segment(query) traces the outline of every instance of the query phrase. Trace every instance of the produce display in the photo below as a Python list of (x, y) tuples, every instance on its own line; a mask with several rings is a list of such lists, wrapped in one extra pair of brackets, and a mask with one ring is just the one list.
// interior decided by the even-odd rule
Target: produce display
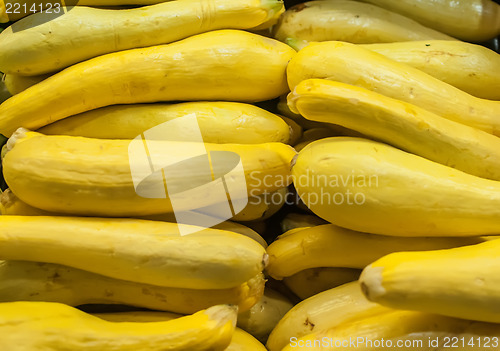
[(297, 350), (500, 351), (500, 1), (485, 0), (0, 0), (0, 253), (0, 351), (288, 351)]

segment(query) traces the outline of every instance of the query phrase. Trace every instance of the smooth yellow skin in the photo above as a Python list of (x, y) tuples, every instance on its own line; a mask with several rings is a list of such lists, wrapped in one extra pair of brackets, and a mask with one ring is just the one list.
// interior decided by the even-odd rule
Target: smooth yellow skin
[(411, 66), (391, 60), (383, 55), (354, 44), (334, 41), (333, 42), (311, 43), (301, 50), (291, 61), (287, 69), (288, 82), (292, 91), (303, 80), (314, 78), (320, 78), (332, 80), (361, 87), (389, 97), (407, 102), (427, 110), (447, 119), (474, 127), (495, 135), (500, 136), (500, 101), (492, 101), (478, 98), (460, 90)]
[(304, 214), (298, 213), (289, 213), (284, 217), (280, 223), (281, 228), (283, 233), (287, 232), (293, 229), (312, 227), (320, 225), (327, 224), (328, 222), (320, 218), (315, 215)]
[(7, 74), (3, 76), (4, 84), (11, 95), (15, 95), (40, 82), (50, 76), (49, 74), (44, 75), (32, 76), (24, 76), (13, 74)]
[[(8, 188), (2, 193), (0, 195), (0, 214), (3, 215), (40, 216), (62, 216), (65, 214), (51, 212), (38, 209), (29, 205), (22, 201), (13, 193)], [(251, 238), (259, 243), (265, 248), (268, 246), (266, 241), (256, 232), (250, 228), (239, 223), (229, 221), (225, 221), (211, 227), (211, 228), (234, 232)], [(177, 223), (176, 216), (172, 213), (138, 217), (140, 219)]]
[(256, 339), (263, 343), (265, 343), (272, 330), (283, 317), (294, 305), (289, 299), (282, 294), (276, 291), (266, 287), (264, 294), (256, 304), (247, 311), (238, 315), (237, 326), (253, 335)]
[(288, 97), (291, 108), (300, 112), (304, 117), (314, 121), (331, 123), (355, 130), (373, 139), (385, 142), (408, 152), (476, 176), (500, 181), (500, 138), (483, 131), (441, 117), (417, 106), (356, 86), (323, 79), (310, 79), (300, 83)]
[[(372, 351), (376, 349), (385, 350), (402, 350), (437, 351), (448, 351), (451, 347), (462, 350), (477, 350), (486, 351), (496, 347), (496, 339), (500, 337), (500, 328), (499, 324), (477, 322), (425, 313), (409, 311), (393, 311), (350, 321), (327, 330), (307, 335), (295, 341), (297, 345), (312, 345), (310, 346), (302, 346), (308, 350), (342, 350), (346, 347), (330, 347), (326, 345), (321, 346), (320, 341), (326, 340), (332, 345), (343, 343), (348, 346), (351, 340), (371, 340), (373, 345), (384, 339), (384, 345), (392, 341), (392, 347), (374, 347), (362, 342), (354, 349), (364, 351)], [(284, 351), (295, 350), (299, 348), (291, 343), (281, 350)], [(413, 342), (413, 346), (397, 347), (399, 341), (403, 346), (405, 342)], [(470, 347), (472, 341), (474, 346)]]
[(180, 228), (197, 228), (181, 224), (130, 219), (28, 216), (0, 216), (0, 225), (3, 229), (0, 235), (0, 258), (8, 260), (22, 260), (60, 264), (117, 279), (160, 286), (193, 289), (223, 289), (237, 287), (252, 278), (263, 270), (267, 260), (265, 249), (255, 241), (242, 235), (222, 230), (200, 228), (198, 232), (183, 236), (179, 234)]
[(422, 24), (439, 31), (464, 40), (478, 42), (485, 41), (494, 37), (500, 35), (500, 5), (490, 0), (460, 0), (454, 1), (442, 0), (362, 0), (409, 17)]
[(325, 139), (314, 142), (301, 151), (292, 170), (292, 176), (298, 193), (308, 207), (317, 215), (337, 225), (357, 231), (376, 234), (399, 236), (458, 236), (497, 235), (500, 231), (500, 182), (479, 178), (408, 153), (378, 142), (356, 138), (339, 137)]
[[(157, 322), (175, 319), (183, 316), (171, 313), (159, 312), (138, 311), (136, 312), (110, 313), (104, 313), (94, 314), (96, 317), (113, 322)], [(255, 338), (250, 334), (239, 328), (235, 328), (234, 333), (229, 346), (223, 351), (267, 351), (267, 349)]]
[(484, 46), (458, 41), (429, 40), (427, 41), (420, 41), (380, 44), (361, 45), (365, 48), (381, 54), (393, 60), (409, 65), (462, 90), (474, 96), (485, 99), (500, 100), (500, 55)]
[[(290, 126), (278, 116), (260, 108), (249, 104), (230, 102), (189, 102), (177, 104), (146, 104), (110, 106), (88, 111), (53, 123), (38, 130), (41, 133), (48, 135), (66, 135), (105, 139), (133, 139), (145, 131), (156, 126), (174, 119), (195, 113), (204, 143), (228, 143), (253, 144), (271, 142), (289, 143), (291, 136)], [(179, 132), (189, 140), (191, 130), (186, 126), (181, 126)]]
[(188, 314), (219, 304), (230, 304), (238, 306), (240, 312), (248, 311), (262, 297), (265, 281), (261, 273), (235, 288), (221, 289), (191, 289), (160, 287), (156, 285), (137, 283), (111, 278), (66, 266), (55, 264), (24, 261), (10, 261), (0, 261), (0, 302), (27, 301), (35, 301), (56, 302), (74, 306), (86, 304), (119, 304), (157, 310)]
[(294, 337), (299, 338), (312, 333), (333, 328), (346, 322), (370, 316), (378, 316), (385, 312), (390, 311), (390, 309), (368, 301), (363, 295), (357, 282), (352, 282), (330, 290), (320, 293), (301, 302), (293, 307), (279, 322), (270, 335), (266, 345), (269, 351), (280, 351), (290, 342), (290, 338)]
[(275, 192), (263, 194), (258, 196), (250, 197), (246, 206), (241, 211), (231, 218), (234, 221), (240, 221), (244, 222), (265, 220), (269, 218), (279, 211), (284, 205), (287, 199), (288, 188), (283, 188)]
[(438, 237), (430, 238), (395, 237), (357, 232), (330, 224), (308, 228), (288, 235), (283, 235), (273, 242), (267, 249), (269, 256), (269, 263), (265, 270), (272, 277), (279, 280), (293, 275), (305, 269), (324, 267), (334, 267), (362, 269), (371, 262), (391, 252), (408, 251), (422, 251), (442, 249), (476, 244), (484, 241), (479, 238), (442, 238)]
[(388, 255), (374, 262), (365, 269), (360, 277), (360, 281), (364, 288), (365, 294), (369, 299), (381, 304), (402, 309), (423, 311), (467, 319), (496, 323), (500, 323), (500, 278), (498, 274), (500, 267), (500, 259), (498, 254), (500, 247), (500, 241), (492, 240), (484, 243), (468, 247), (430, 252), (400, 253)]
[[(88, 216), (133, 217), (173, 212), (169, 198), (147, 198), (139, 196), (136, 192), (131, 173), (128, 153), (130, 140), (107, 140), (68, 136), (46, 136), (33, 132), (19, 131), (15, 138), (11, 138), (8, 145), (9, 150), (3, 161), (3, 172), (11, 190), (23, 201), (30, 205), (47, 211)], [(249, 196), (275, 191), (286, 186), (291, 182), (290, 173), (290, 164), (296, 153), (292, 147), (281, 143), (249, 144), (209, 144), (204, 144), (207, 151), (230, 151), (238, 154), (242, 163), (244, 172), (239, 176), (232, 177), (227, 181), (236, 184), (246, 184)], [(149, 140), (147, 145), (152, 160), (161, 160), (165, 158), (165, 150), (175, 150), (176, 154), (168, 154), (175, 160), (182, 160), (183, 154), (189, 155), (191, 148), (199, 145), (187, 142)], [(225, 194), (221, 194), (208, 187), (203, 201), (195, 204), (186, 200), (176, 208), (186, 210), (208, 206), (227, 201)], [(189, 189), (192, 184), (205, 176), (205, 169), (201, 166), (199, 174), (193, 169), (170, 174), (171, 179), (177, 179), (175, 185), (182, 189)], [(156, 170), (164, 166), (158, 164)]]
[(222, 29), (249, 29), (260, 25), (275, 17), (283, 8), (283, 3), (276, 0), (211, 0), (209, 4), (204, 0), (182, 0), (165, 2), (150, 6), (123, 10), (110, 10), (79, 6), (71, 8), (63, 8), (64, 14), (56, 17), (50, 13), (36, 13), (15, 23), (0, 34), (0, 72), (33, 76), (57, 71), (83, 61), (109, 53), (170, 43), (202, 33)]
[(290, 39), (302, 41), (325, 41), (336, 40), (357, 43), (369, 43), (392, 42), (433, 39), (456, 40), (451, 37), (422, 25), (411, 19), (379, 7), (355, 1), (341, 0), (325, 0), (323, 1), (311, 1), (300, 4), (286, 11), (274, 29), (274, 35), (278, 40), (286, 42)]
[(0, 344), (5, 350), (28, 351), (38, 350), (57, 351), (95, 350), (122, 351), (142, 350), (147, 351), (178, 351), (182, 350), (189, 351), (195, 350), (216, 351), (223, 351), (230, 343), (234, 331), (237, 314), (237, 307), (229, 305), (218, 305), (192, 315), (169, 321), (145, 323), (122, 322), (122, 323), (109, 322), (62, 304), (42, 302), (13, 302), (0, 304), (0, 329), (2, 333)]
[(197, 35), (171, 44), (122, 51), (101, 56), (76, 64), (60, 72), (16, 95), (0, 105), (0, 133), (9, 136), (19, 127), (37, 129), (55, 121), (90, 110), (110, 105), (182, 100), (186, 101), (223, 100), (245, 102), (253, 102), (273, 99), (288, 91), (285, 70), (295, 51), (287, 45), (272, 39), (239, 30), (222, 30)]
[(356, 280), (358, 279), (361, 272), (359, 269), (342, 268), (332, 267), (319, 267), (317, 268), (306, 269), (292, 275), (283, 279), (284, 284), (296, 295), (303, 300), (322, 292), (339, 286)]

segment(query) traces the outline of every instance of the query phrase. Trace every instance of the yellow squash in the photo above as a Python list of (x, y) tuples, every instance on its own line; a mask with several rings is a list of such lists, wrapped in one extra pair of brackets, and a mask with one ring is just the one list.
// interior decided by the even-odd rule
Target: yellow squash
[(237, 287), (254, 277), (264, 269), (267, 261), (267, 255), (264, 248), (253, 240), (242, 235), (222, 230), (199, 228), (200, 230), (187, 235), (180, 235), (181, 230), (188, 228), (195, 230), (199, 227), (171, 223), (128, 219), (111, 219), (71, 217), (21, 216), (0, 216), (0, 259), (44, 262), (64, 265), (113, 278), (147, 284), (169, 287), (195, 289), (223, 289)]
[(382, 143), (356, 138), (339, 137), (320, 140), (311, 144), (301, 151), (292, 170), (292, 177), (298, 193), (308, 207), (319, 216), (339, 226), (362, 232), (386, 235), (409, 236), (459, 236), (492, 235), (500, 233), (500, 182), (476, 177), (405, 152)]
[[(107, 313), (103, 313), (93, 314), (97, 317), (108, 321), (115, 322), (158, 322), (170, 320), (182, 317), (183, 316), (171, 313), (161, 312), (137, 311), (135, 312)], [(255, 338), (250, 334), (239, 328), (235, 328), (234, 333), (229, 346), (223, 351), (266, 351), (266, 348)]]
[(461, 39), (469, 41), (479, 42), (488, 40), (500, 35), (500, 5), (491, 0), (456, 0), (452, 1), (448, 0), (362, 0), (401, 14), (413, 19), (422, 24)]
[(269, 275), (275, 279), (282, 279), (293, 275), (305, 269), (324, 267), (338, 267), (362, 269), (371, 262), (391, 252), (408, 251), (422, 251), (442, 249), (475, 244), (482, 242), (481, 238), (419, 238), (376, 235), (353, 231), (330, 224), (309, 228), (290, 234), (283, 235), (273, 242), (267, 249), (269, 257), (269, 263), (266, 269)]
[(372, 301), (395, 308), (435, 313), (460, 318), (496, 323), (500, 323), (500, 259), (499, 255), (500, 241), (493, 240), (467, 247), (431, 252), (404, 252), (388, 255), (367, 266), (360, 277), (360, 282), (367, 297)]
[(293, 306), (292, 302), (282, 294), (266, 287), (264, 294), (258, 302), (247, 311), (239, 314), (237, 324), (238, 326), (252, 335), (261, 342), (265, 343), (270, 333), (276, 325), (282, 318)]
[[(110, 106), (88, 111), (56, 122), (39, 129), (41, 133), (49, 135), (66, 135), (105, 139), (133, 139), (142, 133), (156, 126), (191, 114), (195, 114), (203, 141), (207, 143), (228, 143), (251, 144), (270, 142), (277, 142), (290, 143), (291, 134), (290, 127), (279, 116), (249, 104), (230, 102), (189, 102), (177, 104), (146, 104)], [(190, 129), (187, 124), (179, 124), (173, 127), (188, 140), (191, 136), (200, 131)]]
[(283, 281), (288, 288), (296, 295), (303, 300), (322, 292), (356, 280), (357, 280), (361, 272), (359, 269), (342, 268), (332, 267), (319, 267), (317, 268), (305, 269), (291, 276), (284, 278)]
[[(209, 0), (185, 0), (166, 2), (146, 7), (134, 8), (126, 10), (108, 10), (79, 6), (72, 8), (61, 8), (65, 13), (56, 17), (50, 13), (37, 13), (15, 23), (0, 34), (0, 72), (32, 76), (57, 71), (77, 63), (106, 54), (136, 48), (140, 48), (169, 43), (202, 33), (222, 29), (247, 29), (256, 27), (278, 15), (283, 8), (283, 2), (276, 0)], [(85, 23), (84, 30), (81, 23)]]
[(433, 39), (454, 40), (453, 38), (432, 29), (426, 27), (409, 18), (374, 5), (346, 0), (325, 0), (321, 1), (309, 1), (289, 9), (282, 15), (274, 30), (274, 37), (285, 42), (290, 41), (325, 41), (336, 40), (357, 43), (369, 43), (392, 42)]
[(389, 311), (389, 312), (352, 320), (326, 330), (312, 333), (301, 338), (292, 337), (286, 347), (281, 351), (290, 351), (303, 348), (309, 350), (342, 350), (351, 346), (350, 350), (368, 351), (381, 350), (395, 350), (400, 351), (409, 350), (428, 351), (465, 350), (484, 351), (496, 349), (500, 346), (500, 325), (491, 323), (481, 323), (431, 314), (408, 311)]
[(61, 119), (90, 110), (110, 105), (183, 100), (223, 100), (249, 102), (273, 99), (288, 91), (285, 72), (287, 64), (296, 52), (288, 46), (273, 39), (242, 31), (232, 30), (223, 30), (201, 34), (170, 44), (122, 51), (94, 58), (74, 65), (56, 74), (9, 99), (0, 106), (0, 133), (9, 136), (19, 127), (36, 129)]
[[(38, 209), (31, 206), (22, 201), (13, 193), (8, 188), (2, 193), (0, 195), (0, 215), (43, 216), (62, 216), (65, 214), (51, 212)], [(251, 238), (260, 244), (265, 248), (268, 246), (266, 241), (256, 232), (250, 228), (239, 223), (229, 221), (225, 221), (214, 225), (210, 228), (234, 232)], [(168, 213), (164, 214), (138, 217), (140, 219), (177, 223), (177, 219), (173, 213)], [(213, 218), (206, 218), (206, 223), (208, 223)]]
[(404, 101), (433, 112), (442, 117), (474, 127), (496, 135), (500, 137), (500, 101), (492, 101), (478, 98), (460, 90), (418, 69), (405, 64), (394, 61), (383, 55), (354, 44), (334, 41), (333, 42), (311, 43), (299, 52), (291, 61), (287, 69), (289, 86), (293, 90), (301, 81), (311, 78), (323, 78), (358, 86), (392, 98)]
[(476, 176), (500, 181), (500, 138), (483, 131), (441, 117), (433, 113), (409, 103), (387, 97), (378, 93), (356, 86), (323, 79), (309, 79), (300, 83), (288, 97), (291, 108), (310, 120), (337, 124), (357, 131), (376, 140), (385, 142), (401, 149)]
[(237, 314), (237, 308), (229, 305), (218, 305), (192, 315), (169, 321), (146, 323), (121, 322), (121, 323), (109, 322), (62, 304), (42, 302), (12, 302), (10, 303), (0, 303), (0, 329), (2, 337), (0, 341), (0, 346), (3, 350), (20, 351), (40, 350), (53, 351), (77, 351), (81, 350), (90, 351), (133, 351), (137, 350), (146, 351), (223, 351), (230, 344), (235, 326)]
[(363, 47), (381, 54), (391, 59), (414, 67), (432, 76), (458, 88), (472, 95), (485, 99), (500, 100), (500, 55), (484, 46), (458, 41), (429, 40), (397, 43), (363, 45)]
[(378, 316), (388, 311), (391, 311), (391, 309), (378, 305), (367, 300), (363, 295), (357, 282), (352, 282), (330, 290), (320, 293), (305, 300), (294, 306), (279, 322), (270, 335), (266, 345), (269, 351), (281, 351), (286, 345), (290, 343), (291, 338), (299, 338), (312, 333), (332, 328), (348, 321), (370, 316)]
[(188, 314), (219, 304), (232, 304), (238, 306), (241, 313), (247, 311), (261, 299), (264, 289), (265, 281), (261, 273), (235, 288), (221, 289), (189, 289), (164, 287), (148, 284), (138, 283), (112, 278), (66, 266), (56, 264), (22, 261), (0, 261), (0, 302), (28, 301), (57, 302), (72, 306), (77, 306), (85, 304), (119, 304), (157, 310)]
[[(221, 192), (219, 187), (209, 186), (211, 179), (207, 179), (208, 165), (196, 159), (188, 162), (200, 148), (200, 144), (191, 142), (147, 140), (149, 157), (156, 172), (151, 171), (149, 164), (143, 167), (144, 159), (134, 153), (129, 154), (130, 150), (144, 150), (144, 145), (142, 140), (110, 140), (65, 136), (49, 136), (20, 130), (8, 143), (8, 151), (3, 161), (3, 172), (10, 189), (23, 201), (32, 206), (48, 211), (71, 214), (99, 216), (132, 217), (173, 212), (172, 205), (165, 188), (161, 171), (165, 164), (184, 161), (185, 167), (171, 167), (166, 171), (169, 175), (168, 192), (176, 195), (176, 211), (192, 210), (229, 201), (225, 192)], [(275, 191), (290, 184), (290, 164), (296, 154), (292, 147), (281, 143), (259, 144), (201, 144), (211, 155), (220, 155), (213, 167), (214, 171), (222, 172), (227, 184), (238, 189), (231, 198), (233, 204), (243, 197)], [(192, 202), (193, 190), (197, 186), (198, 201)], [(136, 188), (144, 192), (143, 196), (138, 195)], [(133, 179), (130, 167), (135, 168)], [(237, 168), (237, 161), (241, 161), (241, 168)]]

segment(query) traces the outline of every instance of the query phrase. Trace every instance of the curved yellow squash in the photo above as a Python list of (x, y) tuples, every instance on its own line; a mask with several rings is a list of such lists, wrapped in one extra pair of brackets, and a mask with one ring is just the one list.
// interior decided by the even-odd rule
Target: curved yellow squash
[(201, 34), (170, 44), (122, 51), (101, 56), (76, 64), (56, 74), (9, 99), (0, 106), (0, 133), (9, 136), (19, 127), (36, 129), (61, 119), (96, 108), (112, 105), (165, 101), (218, 100), (252, 102), (273, 99), (288, 91), (285, 70), (295, 51), (287, 45), (272, 39), (243, 31), (231, 30), (223, 30)]
[(263, 275), (259, 274), (242, 284), (232, 288), (224, 289), (195, 289), (173, 288), (141, 283), (137, 283), (119, 279), (115, 279), (63, 265), (36, 262), (8, 260), (10, 261), (0, 261), (0, 302), (29, 301), (57, 302), (73, 306), (88, 304), (119, 304), (157, 310), (188, 314), (219, 304), (230, 304), (237, 305), (240, 313), (248, 310), (260, 300), (263, 294), (265, 281)]
[(209, 0), (184, 0), (166, 2), (151, 6), (125, 10), (109, 10), (78, 6), (70, 9), (66, 8), (60, 10), (68, 12), (56, 17), (50, 13), (37, 13), (15, 23), (0, 34), (0, 71), (5, 73), (27, 75), (36, 75), (58, 71), (74, 64), (108, 53), (169, 43), (202, 33), (222, 29), (247, 29), (256, 27), (278, 15), (283, 8), (283, 2), (276, 0)]
[(141, 323), (126, 322), (118, 323), (107, 321), (62, 304), (42, 302), (14, 302), (0, 304), (0, 329), (2, 336), (0, 346), (5, 350), (14, 350), (81, 351), (133, 351), (137, 350), (148, 351), (223, 351), (230, 343), (234, 331), (237, 314), (237, 308), (229, 305), (218, 305), (191, 315), (173, 320), (161, 322)]
[(483, 99), (500, 100), (500, 55), (484, 46), (458, 41), (434, 40), (361, 45), (365, 48), (381, 54), (393, 60), (409, 65), (470, 94)]
[(456, 0), (452, 1), (448, 0), (362, 0), (401, 14), (413, 19), (422, 24), (461, 39), (468, 41), (479, 42), (488, 40), (500, 35), (500, 5), (491, 0)]
[(476, 244), (484, 241), (478, 238), (419, 238), (386, 236), (357, 232), (329, 224), (309, 228), (279, 237), (266, 249), (269, 256), (269, 263), (266, 268), (269, 275), (275, 279), (282, 279), (293, 275), (305, 269), (323, 267), (338, 267), (362, 269), (371, 262), (389, 253), (403, 251), (435, 250)]
[(275, 38), (284, 42), (293, 41), (305, 42), (337, 40), (355, 43), (369, 43), (392, 42), (433, 39), (454, 40), (454, 38), (424, 26), (409, 18), (374, 5), (348, 0), (324, 0), (320, 1), (310, 1), (295, 6), (287, 10), (281, 17), (277, 25), (273, 28)]
[(357, 131), (376, 140), (385, 142), (401, 149), (476, 176), (500, 181), (500, 138), (483, 131), (441, 117), (433, 113), (406, 102), (400, 101), (357, 86), (321, 79), (310, 79), (300, 83), (288, 97), (290, 107), (310, 120), (340, 125)]
[[(170, 197), (166, 197), (165, 185), (162, 178), (149, 176), (139, 183), (138, 179), (132, 178), (131, 165), (138, 168), (144, 160), (129, 155), (130, 140), (108, 140), (66, 136), (45, 136), (38, 133), (20, 131), (16, 138), (11, 138), (9, 144), (10, 149), (3, 160), (4, 175), (9, 187), (21, 200), (34, 207), (53, 212), (91, 216), (132, 217), (173, 212)], [(292, 147), (281, 143), (260, 144), (203, 144), (207, 152), (231, 152), (230, 156), (239, 156), (243, 170), (239, 172), (232, 172), (226, 181), (232, 186), (239, 188), (232, 201), (238, 200), (245, 188), (250, 196), (278, 190), (291, 183), (290, 172), (291, 161), (296, 154)], [(228, 201), (226, 193), (219, 191), (220, 187), (210, 186), (198, 190), (199, 202), (192, 203), (192, 189), (210, 182), (206, 177), (209, 170), (203, 162), (192, 162), (184, 168), (174, 167), (169, 172), (168, 192), (176, 193), (176, 211), (194, 210)], [(162, 169), (167, 162), (185, 161), (201, 145), (191, 142), (147, 140), (149, 155), (155, 169)], [(234, 158), (228, 156), (220, 161), (213, 169), (226, 168), (228, 172), (235, 167)], [(136, 187), (145, 191), (144, 197), (136, 192)], [(133, 145), (142, 147), (142, 140)], [(160, 188), (164, 193), (155, 192)]]
[[(157, 322), (170, 320), (182, 317), (181, 315), (177, 315), (172, 313), (143, 311), (137, 311), (135, 312), (103, 313), (93, 314), (95, 316), (102, 319), (113, 322)], [(224, 351), (266, 351), (266, 349), (254, 336), (239, 328), (235, 328), (231, 343)]]
[(360, 278), (365, 294), (372, 301), (395, 308), (435, 313), (460, 318), (496, 323), (500, 323), (500, 277), (498, 273), (500, 269), (500, 258), (498, 254), (500, 247), (500, 241), (492, 240), (480, 244), (467, 247), (428, 252), (396, 253), (383, 257), (366, 267)]
[[(10, 189), (7, 189), (0, 194), (0, 215), (31, 216), (64, 216), (64, 214), (51, 212), (38, 209), (27, 204), (18, 198)], [(234, 232), (251, 238), (260, 244), (265, 248), (268, 246), (266, 241), (254, 230), (242, 224), (230, 221), (225, 221), (211, 226), (211, 228)], [(163, 214), (146, 216), (138, 216), (137, 219), (139, 219), (177, 223), (177, 219), (174, 213), (167, 213)], [(208, 222), (214, 217), (207, 216), (206, 221)]]
[(330, 290), (320, 293), (305, 300), (297, 304), (284, 316), (271, 333), (266, 345), (270, 351), (281, 351), (286, 345), (290, 343), (291, 338), (299, 338), (314, 332), (326, 330), (342, 324), (347, 321), (370, 316), (380, 316), (381, 314), (392, 310), (390, 309), (368, 301), (363, 295), (357, 282), (352, 282)]
[(301, 81), (312, 78), (323, 78), (358, 86), (392, 98), (404, 101), (430, 111), (442, 117), (474, 127), (495, 135), (500, 136), (500, 101), (492, 101), (478, 98), (462, 91), (426, 73), (408, 65), (394, 61), (383, 55), (354, 44), (336, 42), (311, 43), (301, 50), (291, 61), (287, 69), (287, 74), (289, 86), (293, 90)]
[(498, 348), (500, 344), (500, 325), (491, 323), (482, 323), (432, 314), (409, 311), (391, 311), (385, 313), (349, 321), (327, 330), (314, 332), (301, 338), (293, 337), (282, 351), (290, 351), (302, 348), (315, 351), (326, 350), (340, 350), (350, 345), (354, 345), (353, 349), (361, 351), (386, 350), (394, 350), (443, 351), (451, 349), (462, 350), (486, 351)]
[(297, 192), (309, 208), (319, 216), (339, 226), (362, 232), (386, 235), (407, 236), (457, 236), (494, 235), (500, 233), (500, 182), (479, 178), (408, 153), (378, 142), (355, 138), (340, 137), (320, 140), (311, 144), (301, 151), (292, 170), (292, 174)]
[[(291, 135), (290, 127), (278, 116), (256, 106), (248, 104), (231, 102), (189, 102), (177, 104), (142, 104), (109, 106), (85, 112), (53, 123), (38, 130), (41, 133), (49, 135), (67, 135), (106, 139), (132, 139), (145, 131), (158, 125), (186, 115), (196, 114), (197, 120), (204, 142), (211, 143), (228, 143), (253, 144), (271, 142), (278, 142), (289, 143)], [(179, 131), (187, 140), (192, 134), (192, 130), (179, 124)]]
[(222, 289), (238, 287), (261, 272), (267, 263), (267, 254), (260, 244), (245, 236), (227, 231), (194, 227), (199, 231), (184, 236), (180, 235), (181, 230), (189, 225), (130, 219), (34, 216), (0, 216), (0, 225), (2, 229), (0, 236), (0, 259), (43, 262), (65, 265), (112, 278), (153, 285), (176, 288), (197, 289)]

